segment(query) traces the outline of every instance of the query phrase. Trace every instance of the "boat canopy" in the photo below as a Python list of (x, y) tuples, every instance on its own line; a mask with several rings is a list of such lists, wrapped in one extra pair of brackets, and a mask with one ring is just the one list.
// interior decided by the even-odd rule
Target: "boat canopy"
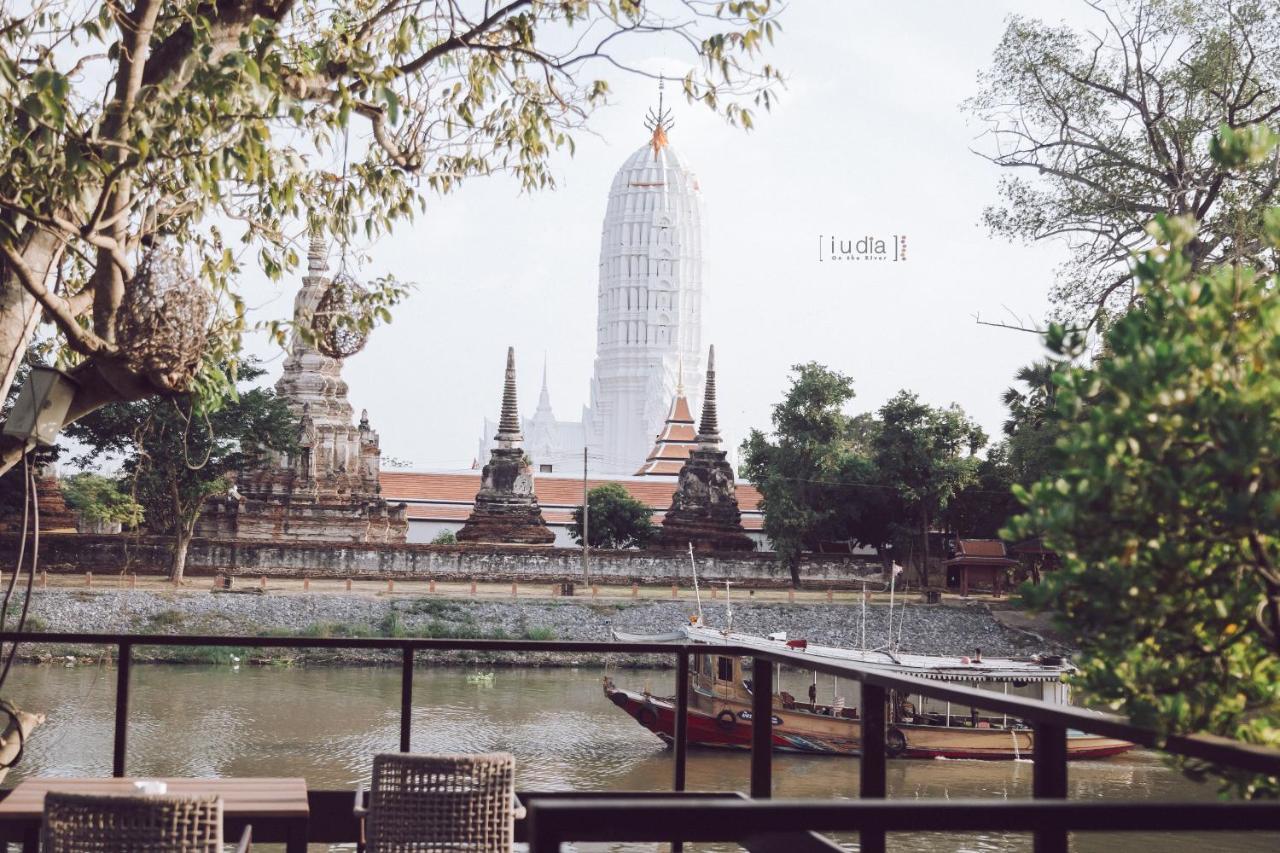
[(689, 642), (741, 646), (769, 651), (787, 651), (803, 656), (856, 663), (870, 668), (935, 680), (978, 682), (1055, 682), (1076, 671), (1074, 666), (1059, 656), (1019, 659), (978, 656), (971, 657), (912, 654), (879, 650), (855, 650), (787, 640), (785, 634), (778, 633), (766, 638), (691, 624), (676, 632), (650, 636), (614, 631), (613, 636), (620, 641), (637, 642)]

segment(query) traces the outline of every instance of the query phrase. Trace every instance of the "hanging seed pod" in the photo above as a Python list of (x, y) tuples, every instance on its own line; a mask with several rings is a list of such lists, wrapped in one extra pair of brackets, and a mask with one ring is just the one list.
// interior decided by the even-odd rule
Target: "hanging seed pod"
[(146, 377), (157, 387), (173, 392), (182, 392), (189, 388), (200, 363), (208, 332), (207, 326), (211, 310), (211, 299), (208, 292), (198, 281), (179, 251), (168, 245), (154, 245), (147, 249), (126, 291), (116, 319), (116, 341), (130, 370)]
[(367, 342), (368, 332), (362, 325), (360, 314), (366, 291), (354, 278), (341, 271), (332, 281), (321, 296), (312, 318), (312, 327), (315, 337), (315, 346), (322, 354), (335, 359), (345, 359), (361, 351)]

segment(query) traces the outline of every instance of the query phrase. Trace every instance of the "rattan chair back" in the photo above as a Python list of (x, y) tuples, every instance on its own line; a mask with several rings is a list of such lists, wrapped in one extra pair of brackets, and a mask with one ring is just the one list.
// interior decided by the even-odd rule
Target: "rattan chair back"
[(40, 848), (45, 853), (222, 853), (222, 801), (220, 797), (143, 796), (93, 795), (50, 792), (45, 796)]
[(367, 853), (434, 853), (438, 851), (467, 851), (471, 853), (510, 853), (514, 832), (514, 757), (506, 753), (462, 755), (420, 755), (388, 752), (374, 757), (365, 837)]

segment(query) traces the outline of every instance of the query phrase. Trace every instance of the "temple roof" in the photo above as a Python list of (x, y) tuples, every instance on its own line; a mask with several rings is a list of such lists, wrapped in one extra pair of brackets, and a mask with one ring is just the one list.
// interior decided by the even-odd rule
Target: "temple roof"
[[(390, 502), (407, 502), (409, 519), (440, 521), (464, 521), (470, 514), (480, 480), (480, 471), (434, 472), (383, 471), (380, 475), (383, 497)], [(539, 475), (534, 477), (534, 490), (546, 522), (553, 525), (569, 523), (573, 510), (582, 504), (583, 481), (580, 476)], [(633, 497), (650, 508), (655, 526), (660, 523), (670, 505), (676, 483), (663, 477), (624, 477), (615, 479), (594, 478), (587, 480), (587, 488), (591, 490), (607, 483), (618, 483)], [(736, 488), (744, 529), (757, 532), (763, 529), (763, 514), (760, 508), (762, 497), (757, 489), (749, 483), (739, 483)]]
[(696, 433), (695, 424), (682, 384), (678, 388), (661, 431), (658, 435), (654, 446), (636, 475), (641, 476), (647, 475), (676, 477), (692, 449), (696, 447)]
[(944, 565), (950, 566), (959, 565), (981, 565), (1004, 566), (1016, 565), (1017, 561), (1007, 557), (1006, 549), (1004, 543), (999, 540), (959, 539), (957, 543), (956, 555), (951, 559), (945, 561)]

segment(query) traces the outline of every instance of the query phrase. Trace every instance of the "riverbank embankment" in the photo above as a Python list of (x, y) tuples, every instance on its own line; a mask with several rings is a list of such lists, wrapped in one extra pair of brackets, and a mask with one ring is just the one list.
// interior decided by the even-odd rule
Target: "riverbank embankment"
[[(322, 593), (257, 594), (244, 592), (52, 589), (34, 592), (29, 629), (40, 632), (333, 637), (416, 637), (472, 639), (610, 641), (612, 629), (636, 633), (662, 634), (685, 622), (696, 609), (695, 601), (600, 601), (560, 598), (473, 601), (441, 597)], [(893, 611), (893, 632), (900, 649), (910, 652), (964, 654), (979, 646), (989, 656), (1021, 655), (1050, 650), (1043, 639), (1000, 623), (984, 604), (898, 605)], [(863, 607), (845, 604), (754, 602), (749, 599), (732, 603), (733, 629), (760, 635), (780, 631), (818, 643), (855, 647), (861, 645), (864, 623), (867, 646), (882, 646), (890, 636), (889, 607), (878, 604)], [(354, 664), (399, 660), (397, 651), (168, 647), (138, 645), (132, 654), (138, 661), (218, 663), (235, 657), (250, 663), (299, 664)], [(665, 656), (501, 653), (419, 653), (420, 663), (492, 663), (502, 665), (670, 665)], [(47, 661), (67, 657), (97, 657), (115, 650), (42, 643), (35, 637), (19, 651), (25, 659)], [(703, 603), (707, 624), (722, 625), (729, 616), (723, 602)]]

